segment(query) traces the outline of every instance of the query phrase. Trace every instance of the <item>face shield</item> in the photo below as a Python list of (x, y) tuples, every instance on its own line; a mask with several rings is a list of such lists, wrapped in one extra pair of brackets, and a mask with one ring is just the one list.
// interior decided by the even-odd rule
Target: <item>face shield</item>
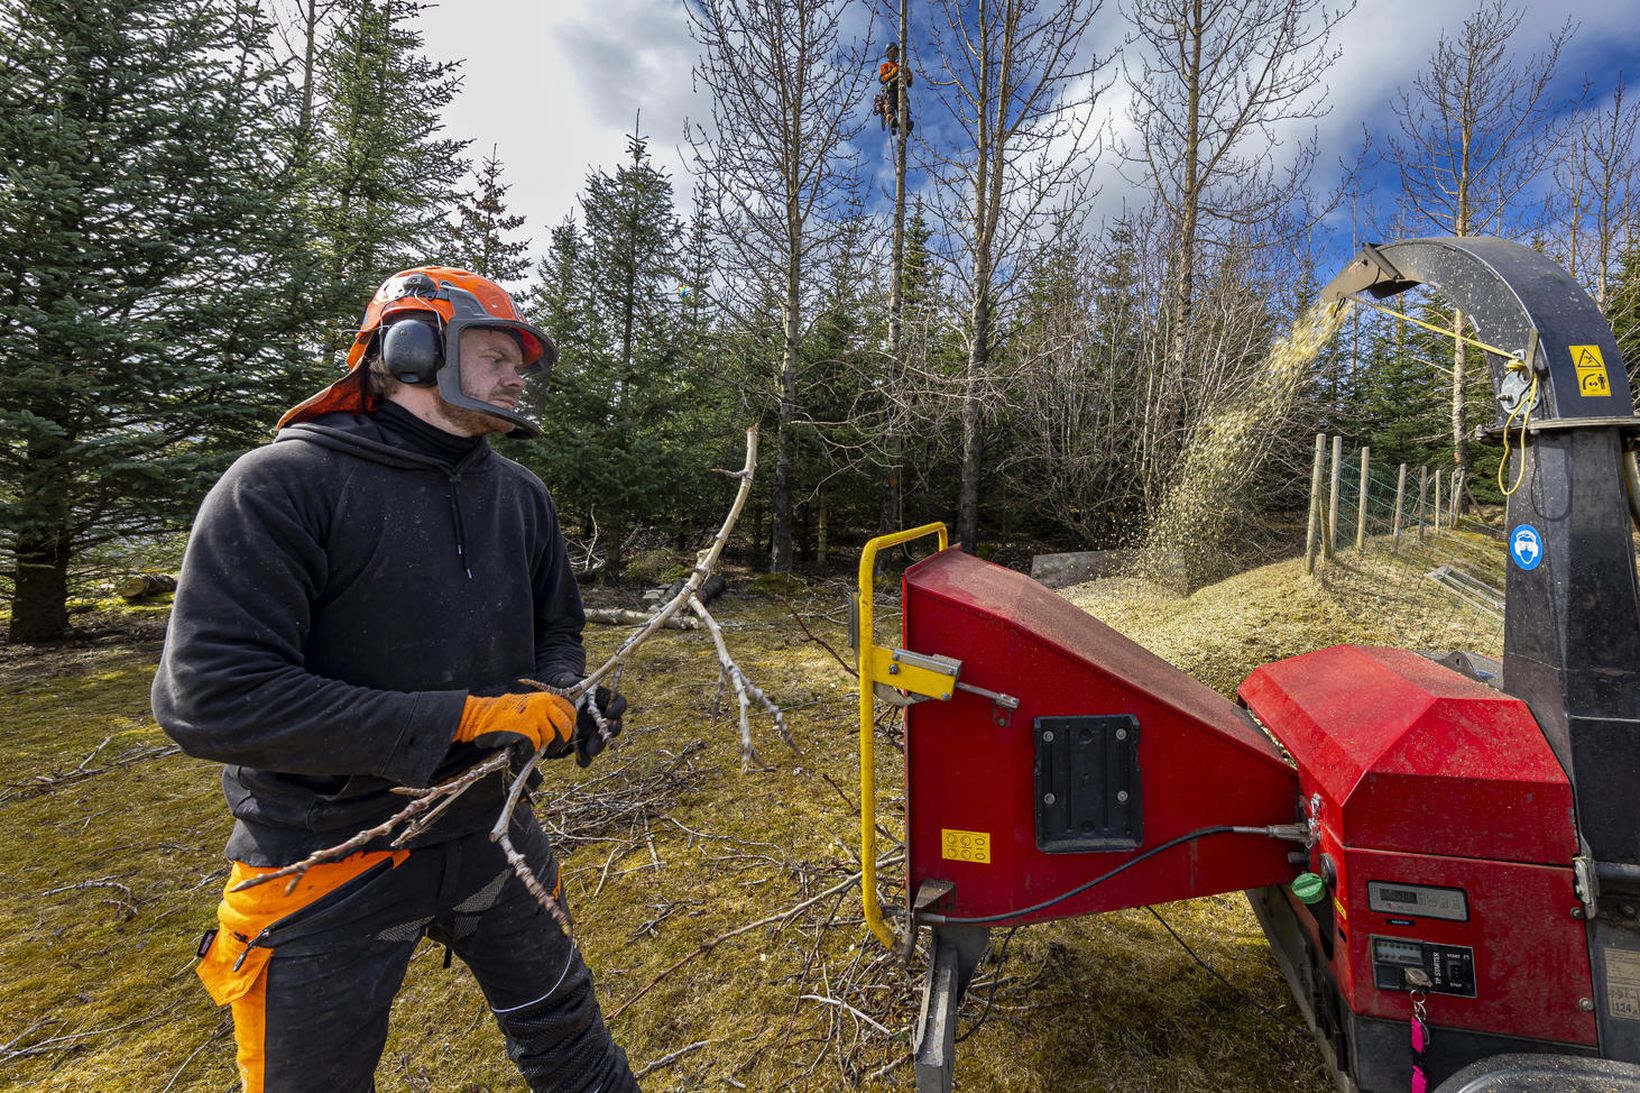
[(444, 363), (437, 373), (437, 388), (444, 401), (452, 405), (500, 419), (530, 438), (541, 434), (540, 425), (523, 413), (474, 398), (463, 390), (460, 351), (461, 336), (466, 330), (491, 329), (506, 333), (520, 345), (525, 365), (524, 374), (545, 383), (556, 360), (556, 349), (550, 337), (536, 327), (518, 320), (492, 315), (473, 294), (448, 282), (442, 282), (438, 296), (450, 300), (452, 316), (444, 324)]

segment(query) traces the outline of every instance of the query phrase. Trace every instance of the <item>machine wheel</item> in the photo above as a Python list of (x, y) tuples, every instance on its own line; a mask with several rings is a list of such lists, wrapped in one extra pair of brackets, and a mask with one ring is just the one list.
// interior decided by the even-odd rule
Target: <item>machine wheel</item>
[(1483, 1059), (1459, 1071), (1436, 1088), (1435, 1093), (1611, 1093), (1627, 1090), (1640, 1090), (1640, 1066), (1605, 1059), (1547, 1054), (1502, 1054)]

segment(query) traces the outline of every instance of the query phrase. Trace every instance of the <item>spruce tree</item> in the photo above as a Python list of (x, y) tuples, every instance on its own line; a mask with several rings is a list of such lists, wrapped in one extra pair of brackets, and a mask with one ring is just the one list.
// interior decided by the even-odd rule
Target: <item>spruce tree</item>
[(611, 175), (599, 170), (589, 177), (583, 203), (588, 237), (588, 285), (606, 346), (623, 372), (630, 373), (636, 355), (664, 354), (671, 348), (663, 344), (676, 330), (679, 309), (675, 298), (681, 229), (673, 211), (671, 179), (649, 159), (646, 140), (636, 132), (628, 136), (628, 162)]
[(542, 471), (562, 509), (587, 529), (596, 520), (611, 574), (621, 571), (625, 540), (639, 525), (656, 525), (678, 535), (691, 530), (699, 515), (714, 508), (710, 466), (721, 466), (739, 443), (739, 429), (726, 426), (722, 393), (692, 367), (684, 334), (689, 303), (678, 298), (680, 225), (673, 209), (671, 180), (648, 157), (645, 140), (635, 134), (628, 141), (628, 161), (611, 172), (593, 171), (581, 199), (584, 229), (568, 223), (555, 230), (532, 302), (532, 311), (559, 343), (560, 361), (542, 401), (543, 443), (521, 446), (511, 454)]
[(275, 334), (285, 324), (278, 268), (291, 241), (279, 209), (284, 178), (277, 160), (267, 28), (250, 0), (119, 0), (87, 6), (32, 0), (0, 7), (0, 138), (11, 151), (0, 206), (0, 429), (0, 534), (12, 565), (11, 640), (44, 640), (66, 632), (70, 565), (86, 547), (109, 539), (178, 529), (229, 457), (263, 436), (290, 367)]
[(1614, 337), (1621, 352), (1632, 388), (1640, 399), (1640, 243), (1623, 252), (1606, 311), (1611, 318)]
[(491, 153), (483, 159), (475, 174), (475, 188), (460, 194), (455, 205), (456, 220), (443, 256), (445, 263), (465, 268), (508, 287), (526, 278), (530, 270), (529, 253), (530, 239), (516, 240), (510, 237), (526, 222), (525, 216), (509, 213), (505, 198), (510, 186), (501, 181), (503, 167), (492, 145)]
[(826, 267), (827, 276), (816, 299), (813, 325), (800, 356), (800, 414), (793, 453), (798, 480), (815, 484), (794, 500), (795, 546), (803, 558), (824, 564), (839, 527), (872, 528), (879, 517), (881, 480), (871, 460), (885, 415), (879, 411), (888, 301), (871, 241), (882, 225), (855, 205), (850, 208)]
[(434, 63), (426, 57), (416, 19), (424, 5), (408, 0), (352, 0), (323, 45), (317, 66), (312, 147), (305, 156), (304, 195), (315, 235), (315, 259), (323, 277), (313, 285), (315, 329), (333, 365), (350, 341), (366, 302), (379, 283), (392, 272), (439, 258), (468, 164), (462, 153), (469, 142), (443, 136), (442, 113), (458, 92), (460, 80), (457, 63)]
[(1450, 403), (1435, 365), (1450, 348), (1437, 337), (1402, 321), (1377, 319), (1368, 323), (1367, 348), (1361, 391), (1362, 414), (1356, 427), (1364, 431), (1375, 461), (1386, 467), (1404, 462), (1414, 467), (1439, 464), (1449, 452), (1446, 406)]
[(588, 348), (588, 326), (583, 264), (584, 242), (577, 224), (572, 214), (551, 231), (548, 252), (537, 264), (535, 281), (517, 297), (527, 318), (547, 332), (556, 345), (560, 365), (553, 373), (531, 378), (523, 397), (539, 420), (545, 420), (549, 397), (586, 355)]

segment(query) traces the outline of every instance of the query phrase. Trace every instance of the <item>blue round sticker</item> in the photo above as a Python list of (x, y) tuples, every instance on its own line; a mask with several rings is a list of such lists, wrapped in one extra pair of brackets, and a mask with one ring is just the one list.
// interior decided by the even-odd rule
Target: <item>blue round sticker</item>
[(1509, 552), (1516, 564), (1523, 570), (1534, 570), (1543, 559), (1543, 548), (1541, 536), (1536, 528), (1528, 524), (1522, 524), (1514, 528), (1509, 537)]

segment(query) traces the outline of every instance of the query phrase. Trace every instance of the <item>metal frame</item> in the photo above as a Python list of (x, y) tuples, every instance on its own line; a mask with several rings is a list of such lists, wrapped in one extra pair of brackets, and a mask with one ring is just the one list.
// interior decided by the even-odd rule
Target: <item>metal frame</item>
[(929, 696), (950, 697), (955, 674), (948, 677), (925, 666), (895, 663), (894, 650), (876, 645), (873, 627), (873, 599), (878, 551), (933, 535), (937, 537), (939, 551), (949, 548), (948, 528), (942, 521), (872, 538), (863, 549), (859, 564), (855, 619), (858, 652), (860, 739), (861, 890), (865, 919), (872, 932), (885, 947), (893, 949), (897, 938), (884, 918), (876, 886), (875, 754), (874, 732), (876, 685), (918, 692), (916, 688), (927, 687)]

